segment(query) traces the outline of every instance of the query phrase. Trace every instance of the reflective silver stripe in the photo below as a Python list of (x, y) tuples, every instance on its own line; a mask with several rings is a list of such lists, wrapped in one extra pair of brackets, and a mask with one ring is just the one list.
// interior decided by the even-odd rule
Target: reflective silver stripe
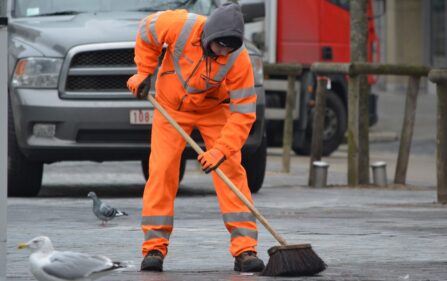
[(256, 95), (256, 91), (255, 91), (254, 87), (250, 87), (250, 88), (241, 89), (232, 91), (230, 91), (230, 98), (233, 99), (238, 99), (245, 98), (251, 96)]
[(142, 225), (173, 225), (173, 216), (143, 216), (141, 222)]
[(213, 80), (217, 81), (221, 81), (225, 76), (231, 67), (232, 67), (236, 60), (239, 55), (244, 48), (244, 45), (237, 50), (235, 52), (231, 53), (228, 59), (226, 64), (220, 67), (218, 71), (214, 77)]
[(227, 213), (223, 214), (223, 219), (225, 223), (234, 222), (256, 222), (256, 220), (253, 214), (249, 212), (240, 212), (236, 213)]
[(192, 94), (199, 93), (203, 92), (209, 89), (211, 87), (206, 88), (208, 89), (202, 90), (189, 86), (190, 85), (187, 85), (186, 90), (187, 92)]
[(246, 113), (255, 113), (256, 111), (256, 103), (244, 104), (236, 104), (230, 103), (230, 110), (231, 112)]
[(150, 44), (149, 37), (148, 39), (146, 28), (147, 17), (143, 19), (140, 24), (140, 29), (139, 31), (141, 39), (147, 43)]
[(162, 12), (156, 12), (158, 13), (154, 14), (151, 20), (149, 28), (150, 30), (151, 35), (153, 39), (157, 45), (160, 45), (160, 43), (158, 39), (158, 37), (156, 33), (155, 26), (157, 20), (161, 13)]
[(177, 40), (174, 51), (174, 58), (179, 59), (183, 51), (186, 44), (186, 42), (189, 37), (191, 31), (197, 19), (197, 15), (196, 14), (188, 13), (187, 18), (183, 26), (178, 39)]
[(197, 20), (197, 16), (196, 14), (188, 13), (187, 18), (183, 26), (180, 34), (178, 39), (177, 40), (174, 50), (173, 59), (175, 71), (176, 71), (177, 75), (182, 83), (183, 84), (185, 84), (185, 81), (181, 73), (179, 62), (181, 56), (185, 47), (187, 39), (189, 38), (192, 29)]
[(170, 234), (163, 230), (151, 230), (145, 233), (145, 240), (148, 240), (158, 238), (163, 238), (169, 240), (170, 236)]
[(231, 239), (238, 237), (242, 237), (240, 236), (246, 237), (250, 237), (256, 240), (257, 240), (258, 234), (258, 232), (253, 230), (251, 230), (244, 228), (235, 228), (231, 233)]

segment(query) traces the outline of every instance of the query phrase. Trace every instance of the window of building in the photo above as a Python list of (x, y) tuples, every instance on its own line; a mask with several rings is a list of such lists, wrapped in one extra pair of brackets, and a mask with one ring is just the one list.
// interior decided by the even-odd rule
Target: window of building
[(446, 0), (432, 0), (430, 7), (430, 28), (431, 40), (430, 44), (431, 62), (434, 66), (439, 67), (447, 67), (447, 55), (446, 51), (447, 47), (446, 40)]

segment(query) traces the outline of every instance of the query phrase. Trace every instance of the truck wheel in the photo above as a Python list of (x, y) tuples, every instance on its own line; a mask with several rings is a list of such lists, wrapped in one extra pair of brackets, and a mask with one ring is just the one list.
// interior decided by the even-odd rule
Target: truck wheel
[(34, 162), (27, 159), (20, 150), (18, 146), (14, 127), (12, 117), (12, 112), (10, 104), (8, 102), (8, 196), (13, 197), (33, 197), (37, 195), (41, 188), (43, 169), (43, 164), (39, 162)]
[[(324, 156), (328, 156), (336, 150), (343, 141), (347, 125), (347, 116), (346, 109), (339, 97), (334, 92), (328, 92), (326, 99), (326, 109), (324, 125), (323, 140), (323, 150), (322, 152)], [(312, 111), (309, 120), (305, 138), (303, 144), (294, 144), (292, 148), (296, 154), (303, 155), (310, 155), (311, 149), (312, 128), (313, 120), (313, 109)]]
[[(149, 172), (148, 168), (149, 168), (148, 160), (144, 160), (140, 163), (142, 164), (142, 168), (144, 176), (146, 180), (147, 181), (149, 177)], [(180, 183), (184, 175), (186, 166), (186, 160), (182, 158), (181, 162), (180, 163), (180, 168), (179, 181)]]
[(267, 139), (265, 135), (262, 141), (256, 152), (248, 156), (243, 155), (242, 160), (242, 164), (245, 169), (247, 174), (248, 183), (251, 193), (257, 193), (261, 189), (264, 179), (266, 167), (267, 153)]

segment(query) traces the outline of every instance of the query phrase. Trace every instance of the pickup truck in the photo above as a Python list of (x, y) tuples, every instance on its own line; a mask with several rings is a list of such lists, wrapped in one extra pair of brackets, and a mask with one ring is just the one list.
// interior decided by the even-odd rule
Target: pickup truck
[[(127, 79), (136, 72), (133, 48), (140, 20), (151, 13), (168, 9), (185, 9), (195, 13), (207, 15), (221, 3), (216, 0), (179, 0), (175, 1), (157, 0), (149, 1), (123, 0), (7, 0), (7, 14), (9, 21), (8, 42), (8, 196), (36, 196), (41, 189), (44, 164), (62, 161), (119, 161), (136, 160), (142, 162), (142, 171), (148, 179), (148, 156), (150, 152), (151, 119), (153, 108), (149, 102), (136, 100), (126, 88)], [(263, 85), (262, 55), (251, 42), (246, 41), (245, 45), (249, 52), (254, 70), (257, 95), (257, 120), (243, 149), (243, 165), (246, 170), (251, 191), (256, 192), (262, 187), (266, 162), (266, 140), (264, 119), (265, 105), (265, 95)], [(184, 176), (186, 159), (196, 159), (196, 153), (188, 145), (183, 154), (180, 179)], [(203, 147), (199, 133), (193, 132), (193, 137)]]

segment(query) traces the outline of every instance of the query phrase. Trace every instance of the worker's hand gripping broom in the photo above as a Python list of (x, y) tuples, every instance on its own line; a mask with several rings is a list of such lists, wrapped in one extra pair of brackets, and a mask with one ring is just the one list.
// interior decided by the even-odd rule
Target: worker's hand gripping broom
[[(265, 218), (254, 206), (239, 190), (218, 167), (215, 172), (250, 210), (253, 214), (273, 236), (281, 245), (272, 247), (268, 251), (270, 257), (269, 261), (262, 274), (266, 276), (300, 276), (317, 274), (325, 269), (326, 265), (323, 261), (313, 250), (310, 244), (303, 244), (289, 245), (283, 237), (277, 232), (276, 232)], [(186, 133), (161, 105), (157, 102), (153, 96), (149, 94), (148, 99), (154, 106), (167, 120), (198, 154), (204, 153), (200, 146)]]

